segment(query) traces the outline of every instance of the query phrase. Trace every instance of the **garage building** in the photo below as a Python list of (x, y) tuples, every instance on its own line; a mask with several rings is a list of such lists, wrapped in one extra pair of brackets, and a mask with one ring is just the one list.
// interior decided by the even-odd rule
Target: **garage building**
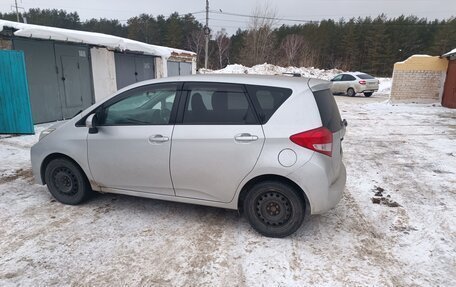
[(196, 73), (196, 54), (192, 52), (183, 50), (153, 45), (115, 36), (97, 33), (19, 23), (15, 22), (0, 20), (0, 49), (24, 51), (33, 123), (41, 123), (70, 118), (80, 111), (126, 86), (140, 81), (162, 77), (192, 74)]

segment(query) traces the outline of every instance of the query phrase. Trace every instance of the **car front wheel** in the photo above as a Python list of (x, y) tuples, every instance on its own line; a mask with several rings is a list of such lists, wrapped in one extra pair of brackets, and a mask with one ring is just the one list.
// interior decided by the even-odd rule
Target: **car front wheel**
[(251, 225), (256, 231), (265, 236), (279, 238), (288, 236), (295, 232), (301, 225), (304, 219), (305, 211), (305, 204), (303, 200), (295, 189), (288, 185), (280, 182), (271, 181), (267, 181), (255, 185), (248, 193), (244, 201), (243, 207), (247, 218)]
[(49, 190), (56, 200), (62, 203), (72, 205), (76, 205), (82, 202), (89, 197), (92, 193), (90, 185), (83, 171), (73, 162), (65, 158), (58, 158), (50, 161), (46, 167), (45, 172), (45, 180)]

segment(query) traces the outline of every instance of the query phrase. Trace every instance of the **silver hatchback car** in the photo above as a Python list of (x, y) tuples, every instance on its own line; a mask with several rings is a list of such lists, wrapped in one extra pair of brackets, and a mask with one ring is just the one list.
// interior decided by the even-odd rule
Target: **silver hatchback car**
[(56, 124), (43, 132), (39, 141), (30, 149), (33, 172), (38, 183), (47, 185), (50, 192), (58, 201), (67, 204), (78, 204), (89, 198), (93, 191), (122, 194), (240, 210), (244, 213), (254, 229), (265, 236), (282, 237), (290, 235), (300, 227), (306, 214), (319, 214), (333, 208), (341, 198), (346, 183), (346, 171), (343, 163), (341, 142), (345, 133), (346, 122), (342, 121), (328, 81), (277, 76), (222, 75), (198, 75), (146, 81), (124, 88), (111, 97), (95, 104), (70, 120)]

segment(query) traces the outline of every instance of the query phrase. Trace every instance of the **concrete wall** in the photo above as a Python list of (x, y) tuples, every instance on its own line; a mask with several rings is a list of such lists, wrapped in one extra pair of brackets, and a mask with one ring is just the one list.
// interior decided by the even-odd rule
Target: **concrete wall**
[(391, 100), (394, 102), (422, 102), (424, 103), (441, 101), (448, 63), (448, 60), (437, 57), (421, 55), (415, 55), (402, 62), (395, 63), (394, 68), (391, 92)]
[(116, 74), (114, 53), (104, 48), (93, 47), (90, 51), (91, 55), (92, 72), (94, 87), (95, 101), (97, 102), (113, 94), (117, 91)]
[(12, 50), (12, 41), (9, 39), (4, 39), (0, 38), (0, 50)]
[(161, 57), (156, 57), (155, 60), (155, 76), (158, 80), (158, 78), (162, 78), (167, 76), (167, 60)]

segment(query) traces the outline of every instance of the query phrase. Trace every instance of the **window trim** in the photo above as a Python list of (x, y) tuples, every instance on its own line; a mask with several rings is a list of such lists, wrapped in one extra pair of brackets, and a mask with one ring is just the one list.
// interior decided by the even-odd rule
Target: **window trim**
[[(261, 122), (255, 106), (244, 84), (235, 83), (215, 82), (203, 82), (200, 81), (196, 82), (184, 82), (181, 93), (181, 100), (180, 100), (176, 118), (175, 125), (186, 125), (184, 126), (197, 125), (199, 126), (204, 125), (261, 125)], [(236, 87), (240, 88), (240, 91), (245, 94), (250, 108), (251, 108), (255, 119), (255, 123), (230, 123), (222, 122), (200, 123), (185, 123), (183, 122), (185, 110), (186, 110), (187, 104), (190, 98), (191, 90), (191, 85), (223, 86), (230, 87), (228, 86)], [(227, 90), (228, 92), (231, 90)]]

